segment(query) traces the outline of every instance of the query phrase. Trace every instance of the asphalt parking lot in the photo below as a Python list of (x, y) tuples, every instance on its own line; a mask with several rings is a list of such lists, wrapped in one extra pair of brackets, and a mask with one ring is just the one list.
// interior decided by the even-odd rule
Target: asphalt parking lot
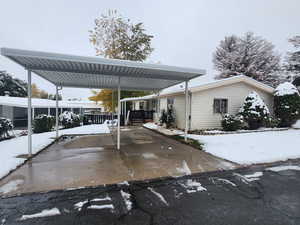
[(264, 224), (277, 225), (300, 224), (300, 160), (295, 160), (291, 162), (287, 162), (267, 166), (255, 166), (248, 168), (243, 168), (230, 171), (210, 172), (175, 178), (168, 178), (117, 184), (113, 185), (70, 190), (55, 191), (44, 193), (35, 193), (0, 199), (0, 225), (17, 224), (98, 224), (126, 224), (130, 225), (141, 224), (168, 224), (172, 225), (187, 224), (227, 224)]

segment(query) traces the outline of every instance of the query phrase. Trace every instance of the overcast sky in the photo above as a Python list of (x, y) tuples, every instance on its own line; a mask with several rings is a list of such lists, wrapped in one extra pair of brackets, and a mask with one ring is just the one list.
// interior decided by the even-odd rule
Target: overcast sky
[[(119, 0), (51, 0), (47, 1), (31, 0), (22, 1), (18, 0), (1, 0), (0, 27), (0, 47), (6, 47), (45, 51), (91, 56), (95, 56), (95, 51), (88, 38), (88, 31), (94, 27), (94, 19), (109, 9), (116, 9), (125, 17), (129, 18), (134, 22), (143, 22), (148, 33), (154, 35), (153, 43), (154, 51), (149, 59), (150, 63), (159, 61), (163, 64), (179, 66), (183, 66), (206, 69), (210, 77), (214, 75), (212, 60), (212, 55), (219, 42), (224, 36), (232, 34), (240, 35), (248, 31), (252, 31), (256, 34), (262, 36), (276, 45), (276, 50), (283, 55), (291, 48), (287, 41), (289, 37), (300, 34), (299, 26), (300, 22), (300, 0), (200, 0)], [(0, 55), (0, 70), (5, 70), (21, 79), (26, 80), (26, 72), (19, 66)], [(63, 98), (86, 98), (91, 95), (89, 89), (79, 89), (63, 88)], [(39, 87), (53, 93), (55, 92), (54, 85), (33, 74), (33, 82), (37, 83)]]

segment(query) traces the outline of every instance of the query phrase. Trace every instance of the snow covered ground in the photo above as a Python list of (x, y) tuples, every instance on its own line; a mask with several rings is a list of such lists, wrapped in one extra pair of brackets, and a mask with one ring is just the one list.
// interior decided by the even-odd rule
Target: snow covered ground
[(212, 136), (204, 135), (188, 135), (189, 138), (197, 140), (204, 144), (204, 150), (216, 156), (241, 164), (266, 163), (296, 158), (300, 158), (300, 130), (291, 129), (286, 131), (278, 131), (262, 132), (242, 134), (238, 134), (216, 135)]
[(298, 129), (300, 129), (300, 120), (298, 120), (293, 126), (293, 128)]
[(167, 135), (171, 136), (174, 135), (179, 135), (184, 133), (183, 131), (175, 129), (167, 129), (161, 126), (154, 124), (156, 123), (149, 122), (144, 124), (143, 125), (143, 126), (150, 129), (159, 131), (159, 132), (164, 134)]
[[(22, 136), (15, 138), (0, 142), (1, 166), (0, 167), (0, 178), (4, 176), (14, 169), (19, 165), (23, 163), (26, 160), (23, 158), (16, 158), (16, 156), (23, 154), (27, 154), (28, 152), (27, 146), (28, 140), (27, 136)], [(110, 133), (109, 128), (104, 124), (100, 124), (98, 125), (89, 125), (73, 128), (61, 130), (59, 131), (59, 135), (82, 134), (91, 134)], [(36, 153), (54, 141), (53, 136), (54, 138), (56, 134), (54, 130), (54, 132), (47, 132), (39, 134), (32, 134), (32, 141), (33, 147), (32, 149), (33, 153)]]

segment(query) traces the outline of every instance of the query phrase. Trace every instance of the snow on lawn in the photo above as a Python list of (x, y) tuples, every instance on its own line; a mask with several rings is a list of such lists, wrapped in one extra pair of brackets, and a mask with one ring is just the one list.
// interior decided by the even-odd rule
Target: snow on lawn
[(216, 135), (212, 136), (200, 135), (188, 135), (189, 138), (197, 140), (204, 144), (204, 150), (216, 156), (241, 164), (265, 163), (296, 158), (300, 158), (300, 149), (297, 147), (300, 146), (300, 130), (289, 130), (285, 131), (276, 131), (240, 134)]
[(296, 170), (300, 171), (300, 167), (295, 165), (284, 165), (280, 166), (272, 167), (265, 169), (268, 171), (278, 172), (286, 170)]
[[(4, 176), (14, 169), (19, 165), (23, 163), (26, 160), (23, 158), (16, 158), (16, 156), (23, 154), (28, 154), (27, 144), (28, 146), (28, 140), (27, 136), (22, 136), (8, 140), (2, 141), (0, 143), (1, 164), (0, 169), (0, 178)], [(91, 134), (110, 133), (109, 128), (103, 124), (97, 125), (89, 125), (73, 128), (61, 130), (59, 131), (59, 135), (82, 134)], [(32, 134), (32, 148), (33, 154), (36, 153), (54, 141), (53, 137), (55, 137), (56, 133), (55, 131), (51, 132), (47, 132), (38, 134)]]
[(156, 130), (160, 127), (154, 123), (150, 122), (143, 124), (144, 127), (151, 129), (152, 129)]
[(161, 126), (154, 124), (156, 123), (149, 122), (144, 124), (143, 125), (143, 126), (149, 129), (156, 130), (163, 134), (171, 136), (174, 135), (179, 135), (184, 134), (184, 132), (180, 130), (174, 129), (167, 129)]
[(293, 128), (298, 129), (300, 129), (300, 120), (298, 120), (293, 126)]

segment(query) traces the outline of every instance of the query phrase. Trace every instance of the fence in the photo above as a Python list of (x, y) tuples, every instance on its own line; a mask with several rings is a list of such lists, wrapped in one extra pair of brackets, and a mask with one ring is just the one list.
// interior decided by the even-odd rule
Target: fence
[[(86, 124), (102, 124), (107, 120), (117, 119), (117, 114), (112, 115), (111, 113), (102, 113), (100, 114), (85, 114), (83, 119), (83, 123)], [(124, 118), (122, 114), (120, 119), (121, 121), (120, 125), (123, 126), (124, 124)]]
[(143, 120), (141, 121), (145, 122), (149, 120), (153, 120), (153, 115), (154, 111), (150, 111), (138, 110), (132, 110), (134, 111), (130, 111), (130, 116), (129, 116), (130, 121), (135, 120)]

